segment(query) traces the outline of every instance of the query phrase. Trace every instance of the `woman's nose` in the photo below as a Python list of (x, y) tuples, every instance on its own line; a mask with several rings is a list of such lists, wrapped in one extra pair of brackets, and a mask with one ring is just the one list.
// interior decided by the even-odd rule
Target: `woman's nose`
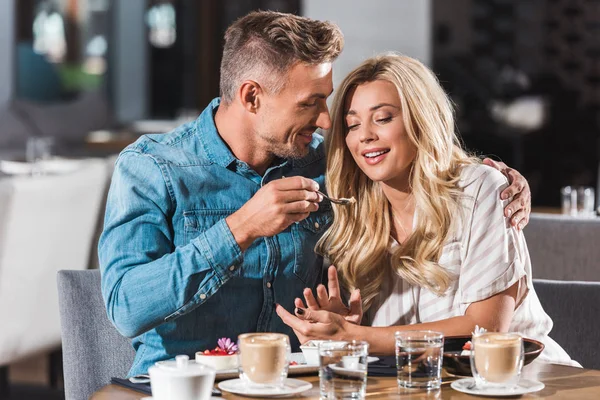
[(375, 140), (377, 137), (376, 133), (368, 126), (364, 126), (364, 127), (361, 131), (359, 136), (359, 140), (362, 142), (369, 142)]

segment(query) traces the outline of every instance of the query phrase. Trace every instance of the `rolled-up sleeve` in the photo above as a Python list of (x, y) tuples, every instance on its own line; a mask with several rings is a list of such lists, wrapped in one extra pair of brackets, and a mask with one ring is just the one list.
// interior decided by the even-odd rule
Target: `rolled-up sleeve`
[(525, 265), (520, 253), (520, 249), (523, 245), (522, 232), (517, 230), (510, 225), (509, 219), (504, 216), (504, 207), (508, 204), (508, 200), (500, 201), (500, 194), (507, 186), (507, 179), (498, 171), (491, 169), (483, 178), (477, 192), (470, 224), (469, 234), (465, 236), (466, 240), (464, 260), (461, 267), (459, 280), (460, 302), (461, 313), (464, 313), (471, 303), (487, 299), (507, 289), (520, 280), (526, 275)]
[(133, 150), (127, 150), (120, 155), (116, 164), (107, 201), (104, 229), (99, 242), (99, 257), (102, 276), (102, 291), (109, 319), (124, 336), (134, 337), (155, 327), (164, 322), (191, 311), (211, 297), (232, 275), (231, 266), (242, 264), (243, 255), (224, 219), (220, 221), (184, 246), (174, 247), (173, 218), (175, 201), (168, 175), (160, 161), (149, 155)]

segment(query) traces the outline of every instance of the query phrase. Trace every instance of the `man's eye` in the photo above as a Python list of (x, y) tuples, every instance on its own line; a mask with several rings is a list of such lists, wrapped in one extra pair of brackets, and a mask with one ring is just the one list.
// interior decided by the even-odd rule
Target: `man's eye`
[(311, 103), (301, 103), (301, 106), (304, 107), (308, 108), (310, 107), (314, 107), (318, 104), (315, 102)]

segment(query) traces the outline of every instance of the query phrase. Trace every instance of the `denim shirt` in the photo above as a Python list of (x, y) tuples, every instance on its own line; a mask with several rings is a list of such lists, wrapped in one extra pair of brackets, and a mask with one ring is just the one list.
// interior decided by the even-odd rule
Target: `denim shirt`
[(316, 286), (323, 279), (323, 259), (314, 252), (316, 242), (331, 223), (332, 213), (330, 204), (321, 203), (319, 210), (275, 236), (259, 238), (243, 253), (225, 221), (226, 217), (239, 209), (264, 185), (273, 180), (299, 175), (315, 180), (324, 189), (325, 156), (323, 138), (315, 133), (307, 157), (295, 160), (281, 160), (273, 165), (261, 176), (233, 155), (216, 130), (214, 114), (219, 104), (218, 98), (210, 103), (197, 120), (184, 125), (169, 133), (144, 136), (122, 151), (116, 163), (108, 197), (104, 226), (99, 245), (99, 254), (102, 276), (102, 291), (108, 316), (120, 333), (133, 339), (136, 357), (128, 375), (144, 373), (157, 361), (185, 354), (194, 359), (195, 352), (216, 348), (218, 338), (228, 337), (235, 341), (239, 334), (247, 332), (281, 332), (289, 335), (294, 350), (299, 345), (295, 335), (274, 312), (276, 302), (291, 311), (295, 297), (302, 297), (303, 288)]

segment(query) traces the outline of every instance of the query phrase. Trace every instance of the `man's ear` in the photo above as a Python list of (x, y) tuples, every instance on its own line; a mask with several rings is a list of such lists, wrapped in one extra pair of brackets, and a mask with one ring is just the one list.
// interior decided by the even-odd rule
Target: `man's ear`
[(256, 81), (248, 80), (242, 83), (239, 90), (239, 98), (242, 105), (245, 110), (252, 113), (256, 113), (260, 105), (260, 98), (262, 93), (262, 89), (260, 85)]

